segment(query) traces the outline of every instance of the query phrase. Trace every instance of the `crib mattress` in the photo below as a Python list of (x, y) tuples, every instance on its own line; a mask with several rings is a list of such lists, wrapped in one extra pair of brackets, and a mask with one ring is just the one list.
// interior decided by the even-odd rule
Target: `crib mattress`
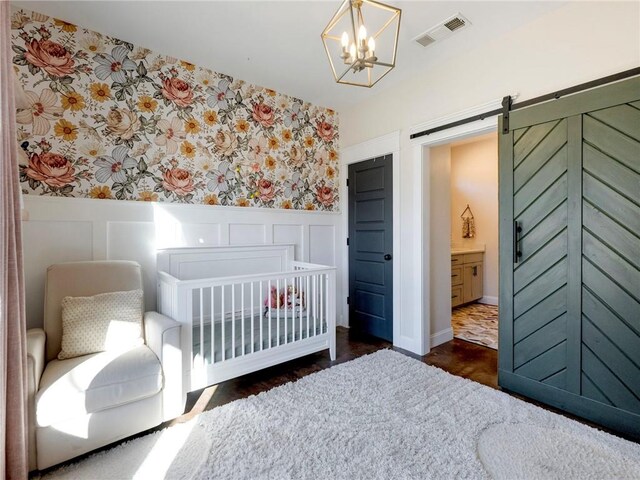
[[(301, 319), (299, 315), (292, 319), (290, 311), (286, 320), (286, 336), (285, 332), (285, 319), (281, 317), (278, 323), (278, 318), (267, 318), (269, 316), (255, 315), (253, 325), (253, 343), (251, 335), (252, 327), (251, 316), (245, 316), (244, 323), (244, 342), (243, 337), (242, 318), (235, 318), (235, 357), (242, 356), (244, 347), (244, 355), (289, 343), (324, 333), (328, 330), (325, 322), (316, 319), (315, 326), (311, 316), (307, 327), (306, 311)], [(211, 364), (212, 356), (211, 347), (212, 341), (211, 324), (204, 324), (201, 331), (200, 325), (194, 325), (192, 333), (193, 356), (194, 362), (199, 363), (201, 359), (201, 344), (205, 364)], [(224, 322), (224, 359), (233, 358), (233, 346), (234, 331), (231, 318)], [(215, 353), (213, 363), (222, 362), (222, 322), (216, 322), (213, 334), (214, 348)], [(260, 329), (262, 325), (262, 341), (261, 343)], [(269, 333), (269, 324), (271, 324), (271, 330)]]

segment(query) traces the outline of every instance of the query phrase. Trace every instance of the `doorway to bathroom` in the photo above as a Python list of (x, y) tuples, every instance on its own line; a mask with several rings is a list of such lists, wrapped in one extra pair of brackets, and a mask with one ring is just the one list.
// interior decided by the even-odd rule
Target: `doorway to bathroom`
[(496, 350), (498, 346), (498, 226), (499, 222), (498, 205), (498, 134), (496, 131), (429, 148), (430, 205), (431, 215), (430, 241), (432, 247), (436, 244), (440, 248), (430, 248), (431, 252), (440, 252), (431, 258), (432, 301), (442, 304), (435, 317), (443, 322), (441, 329), (450, 328), (449, 333), (452, 337)]

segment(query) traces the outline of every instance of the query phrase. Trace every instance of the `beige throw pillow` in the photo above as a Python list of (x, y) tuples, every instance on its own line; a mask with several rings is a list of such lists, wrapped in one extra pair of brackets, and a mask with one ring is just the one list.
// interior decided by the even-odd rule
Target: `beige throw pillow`
[(121, 351), (130, 349), (143, 344), (143, 290), (138, 290), (106, 293), (88, 297), (65, 297), (62, 301), (62, 334), (61, 351), (57, 357), (61, 360), (103, 351)]

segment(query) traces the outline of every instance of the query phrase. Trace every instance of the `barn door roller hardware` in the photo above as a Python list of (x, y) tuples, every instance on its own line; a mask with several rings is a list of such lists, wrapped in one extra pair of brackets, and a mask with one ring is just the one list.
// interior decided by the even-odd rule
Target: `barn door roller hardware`
[(510, 96), (503, 97), (502, 108), (489, 111), (419, 132), (410, 135), (410, 139), (414, 139), (465, 124), (491, 117), (499, 114), (503, 114), (503, 128), (502, 133), (505, 134), (509, 132), (509, 115), (511, 111), (555, 99), (617, 81), (640, 75), (640, 66), (632, 69), (621, 72), (577, 85), (551, 93), (513, 104)]

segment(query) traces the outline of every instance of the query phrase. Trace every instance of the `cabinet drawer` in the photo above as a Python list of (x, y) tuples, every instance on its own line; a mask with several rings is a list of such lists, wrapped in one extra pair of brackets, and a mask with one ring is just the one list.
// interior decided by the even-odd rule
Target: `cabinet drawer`
[(464, 263), (464, 255), (460, 254), (462, 255), (452, 255), (451, 258), (451, 265), (452, 267), (456, 266), (461, 265)]
[(462, 285), (463, 281), (462, 266), (457, 266), (459, 267), (452, 267), (451, 272), (451, 285), (453, 286)]
[(465, 264), (469, 263), (482, 262), (483, 260), (483, 255), (484, 254), (481, 252), (476, 253), (464, 254), (464, 262)]
[(463, 295), (462, 286), (457, 286), (452, 288), (451, 293), (451, 303), (452, 307), (455, 307), (463, 303)]

